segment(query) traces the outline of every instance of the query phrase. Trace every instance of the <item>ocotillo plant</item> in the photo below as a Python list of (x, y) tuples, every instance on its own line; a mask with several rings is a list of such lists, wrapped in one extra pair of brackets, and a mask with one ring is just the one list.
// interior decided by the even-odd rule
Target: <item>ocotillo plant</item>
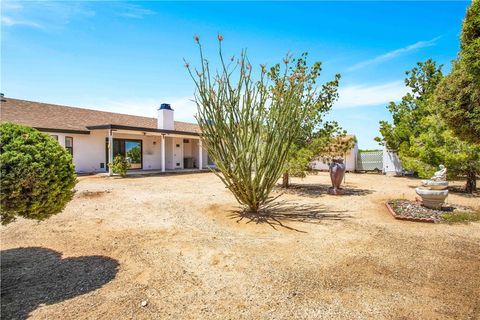
[(258, 212), (274, 199), (270, 194), (284, 170), (290, 147), (306, 117), (306, 109), (301, 106), (318, 103), (319, 96), (315, 84), (316, 80), (320, 73), (320, 63), (316, 63), (309, 67), (306, 62), (306, 54), (295, 60), (289, 54), (285, 57), (282, 64), (276, 64), (268, 70), (264, 64), (260, 66), (257, 80), (253, 80), (252, 67), (244, 49), (237, 61), (233, 58), (226, 64), (222, 50), (222, 36), (218, 36), (220, 64), (217, 70), (213, 71), (204, 56), (199, 39), (195, 37), (200, 53), (201, 65), (198, 69), (192, 68), (187, 62), (185, 65), (196, 86), (195, 99), (197, 107), (197, 120), (201, 129), (201, 138), (209, 155), (218, 168), (217, 175), (245, 209), (251, 212)]

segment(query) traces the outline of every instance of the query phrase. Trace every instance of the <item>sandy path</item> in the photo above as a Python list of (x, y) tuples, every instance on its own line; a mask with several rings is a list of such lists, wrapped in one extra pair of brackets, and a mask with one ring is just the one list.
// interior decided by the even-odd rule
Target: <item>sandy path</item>
[[(19, 318), (52, 319), (62, 317), (68, 319), (188, 319), (197, 318), (220, 319), (367, 319), (480, 319), (480, 223), (454, 225), (413, 223), (393, 220), (382, 203), (389, 198), (414, 198), (418, 180), (365, 174), (347, 174), (348, 195), (335, 197), (325, 194), (330, 179), (326, 173), (294, 181), (297, 185), (280, 198), (283, 202), (276, 212), (277, 220), (259, 224), (237, 217), (235, 200), (214, 175), (209, 173), (120, 179), (84, 177), (77, 186), (77, 195), (62, 213), (43, 223), (22, 220), (2, 228), (2, 313)], [(447, 201), (480, 208), (480, 198), (452, 193)], [(148, 306), (140, 306), (145, 299)]]

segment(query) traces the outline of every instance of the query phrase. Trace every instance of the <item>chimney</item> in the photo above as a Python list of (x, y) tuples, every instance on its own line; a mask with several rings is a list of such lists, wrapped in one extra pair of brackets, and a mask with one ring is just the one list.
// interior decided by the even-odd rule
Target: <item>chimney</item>
[(174, 125), (174, 110), (172, 109), (171, 108), (170, 104), (164, 103), (163, 102), (158, 110), (158, 114), (157, 127), (159, 129), (171, 130), (175, 130)]

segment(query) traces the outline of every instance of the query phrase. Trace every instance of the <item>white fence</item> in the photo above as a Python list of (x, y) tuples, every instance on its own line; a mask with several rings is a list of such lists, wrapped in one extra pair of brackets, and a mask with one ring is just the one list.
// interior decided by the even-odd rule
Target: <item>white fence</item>
[(383, 169), (383, 152), (381, 151), (368, 151), (366, 152), (359, 152), (358, 156), (357, 157), (357, 161), (356, 170), (359, 171), (382, 171)]

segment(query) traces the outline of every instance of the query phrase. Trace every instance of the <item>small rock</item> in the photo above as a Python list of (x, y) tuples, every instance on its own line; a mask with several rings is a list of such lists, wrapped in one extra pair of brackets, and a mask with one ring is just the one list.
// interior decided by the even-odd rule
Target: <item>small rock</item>
[(147, 306), (148, 302), (148, 300), (145, 300), (141, 302), (141, 306), (143, 307)]

